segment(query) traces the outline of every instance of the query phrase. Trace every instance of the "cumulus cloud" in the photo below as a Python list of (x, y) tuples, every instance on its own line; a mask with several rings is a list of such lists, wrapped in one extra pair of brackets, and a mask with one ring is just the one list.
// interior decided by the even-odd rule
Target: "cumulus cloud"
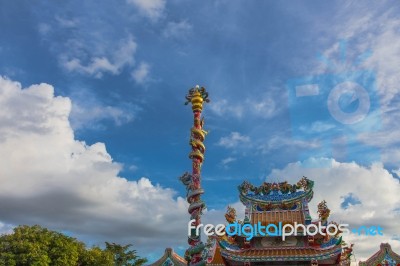
[(230, 132), (232, 133), (228, 136), (220, 138), (218, 145), (221, 146), (228, 148), (230, 148), (237, 147), (239, 144), (248, 143), (250, 142), (250, 137), (243, 135), (242, 135), (238, 132)]
[(127, 0), (127, 3), (134, 5), (143, 15), (149, 18), (154, 21), (160, 18), (164, 11), (166, 2), (165, 0)]
[(132, 36), (120, 41), (119, 46), (115, 48), (114, 52), (109, 55), (93, 56), (84, 63), (80, 58), (75, 57), (71, 57), (65, 56), (61, 57), (61, 62), (64, 68), (69, 71), (88, 75), (92, 75), (98, 78), (102, 77), (104, 73), (109, 73), (115, 75), (120, 73), (122, 69), (126, 66), (132, 66), (134, 63), (134, 55), (137, 49), (137, 45)]
[[(379, 248), (379, 243), (384, 242), (389, 242), (392, 246), (394, 250), (400, 249), (400, 241), (396, 238), (400, 231), (400, 226), (398, 222), (400, 218), (400, 199), (398, 195), (400, 191), (400, 184), (398, 179), (397, 179), (379, 163), (366, 167), (353, 163), (341, 163), (332, 159), (320, 158), (318, 159), (312, 158), (307, 161), (288, 164), (284, 169), (274, 169), (266, 180), (279, 178), (295, 184), (303, 174), (315, 182), (314, 193), (314, 197), (310, 205), (310, 210), (315, 218), (317, 218), (316, 210), (316, 206), (321, 200), (326, 200), (331, 211), (331, 215), (330, 219), (340, 223), (348, 223), (352, 229), (361, 225), (370, 226), (380, 226), (384, 228), (383, 232), (384, 236), (360, 236), (353, 234), (348, 235), (344, 238), (347, 243), (355, 243), (355, 253), (357, 260), (364, 260), (374, 254)], [(331, 165), (331, 167), (321, 168), (310, 168), (309, 165)]]
[(22, 88), (20, 83), (1, 77), (0, 82), (0, 156), (0, 194), (1, 232), (7, 231), (12, 224), (39, 224), (53, 229), (70, 231), (79, 237), (100, 243), (105, 240), (126, 243), (133, 243), (141, 250), (162, 246), (174, 246), (185, 243), (185, 228), (187, 221), (187, 202), (182, 198), (176, 196), (173, 190), (155, 185), (147, 178), (143, 177), (135, 181), (131, 181), (119, 176), (122, 165), (114, 161), (103, 143), (87, 144), (74, 138), (74, 132), (68, 119), (71, 109), (71, 100), (65, 97), (55, 96), (53, 86), (46, 84), (33, 85), (27, 88)]
[(132, 76), (135, 81), (140, 84), (141, 84), (147, 81), (150, 69), (150, 65), (144, 62), (143, 62), (132, 72)]

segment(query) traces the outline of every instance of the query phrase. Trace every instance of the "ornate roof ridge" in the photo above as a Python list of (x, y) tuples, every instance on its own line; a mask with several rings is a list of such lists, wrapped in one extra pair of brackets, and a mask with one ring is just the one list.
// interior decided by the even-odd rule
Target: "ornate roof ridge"
[(279, 191), (284, 194), (288, 194), (293, 193), (300, 189), (303, 189), (303, 191), (307, 191), (312, 189), (314, 184), (314, 182), (306, 177), (304, 176), (295, 184), (290, 184), (286, 181), (280, 182), (274, 182), (270, 183), (268, 182), (264, 182), (258, 187), (255, 186), (246, 180), (238, 187), (240, 191), (244, 190), (247, 191), (251, 190), (250, 191), (257, 194), (269, 194), (274, 192), (275, 191)]
[(225, 265), (223, 261), (223, 259), (220, 251), (220, 247), (218, 241), (215, 241), (214, 245), (213, 243), (213, 250), (212, 254), (208, 254), (207, 265), (215, 265), (213, 266), (220, 265)]
[(323, 248), (322, 248), (319, 246), (290, 246), (272, 247), (255, 248), (237, 249), (238, 250), (232, 249), (224, 249), (232, 252), (236, 252), (241, 253), (239, 252), (254, 251), (273, 250), (283, 250), (281, 249), (289, 250), (287, 249), (296, 250), (306, 250), (306, 249), (322, 251), (338, 246), (339, 245), (334, 244), (333, 245)]
[(253, 201), (263, 203), (268, 203), (285, 202), (297, 200), (305, 197), (308, 201), (312, 199), (314, 182), (306, 177), (303, 176), (296, 184), (290, 184), (286, 181), (282, 182), (276, 182), (272, 183), (264, 182), (259, 186), (257, 187), (245, 180), (238, 188), (242, 202), (245, 201)]
[(168, 247), (169, 248), (166, 248), (163, 255), (162, 255), (160, 259), (149, 265), (150, 266), (159, 266), (164, 265), (163, 263), (168, 260), (170, 260), (178, 266), (186, 266), (187, 264), (185, 259), (180, 256), (176, 253), (175, 253), (173, 249)]
[(400, 255), (393, 251), (390, 244), (388, 243), (381, 243), (380, 245), (380, 249), (371, 256), (371, 257), (364, 261), (360, 261), (359, 265), (369, 265), (377, 260), (382, 260), (387, 252), (390, 257), (395, 260), (396, 260), (396, 264), (400, 262)]

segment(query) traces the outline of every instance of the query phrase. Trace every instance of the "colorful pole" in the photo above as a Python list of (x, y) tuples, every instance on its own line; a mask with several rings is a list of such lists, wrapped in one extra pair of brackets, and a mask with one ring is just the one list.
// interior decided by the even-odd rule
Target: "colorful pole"
[[(204, 102), (209, 102), (208, 95), (204, 87), (195, 86), (197, 87), (190, 89), (186, 97), (186, 105), (191, 102), (194, 119), (194, 124), (191, 130), (190, 144), (192, 149), (188, 157), (192, 160), (192, 175), (186, 172), (180, 179), (187, 189), (187, 200), (189, 204), (188, 212), (190, 213), (190, 220), (194, 220), (192, 225), (195, 229), (201, 222), (202, 211), (206, 208), (205, 204), (201, 199), (201, 195), (205, 192), (201, 186), (201, 168), (204, 158), (205, 147), (203, 143), (207, 132), (203, 130), (204, 120), (201, 116)], [(201, 239), (200, 235), (196, 235), (196, 231), (194, 228), (188, 238), (188, 242), (190, 246), (186, 251), (185, 258), (190, 266), (201, 266), (206, 265), (204, 253), (205, 246)]]

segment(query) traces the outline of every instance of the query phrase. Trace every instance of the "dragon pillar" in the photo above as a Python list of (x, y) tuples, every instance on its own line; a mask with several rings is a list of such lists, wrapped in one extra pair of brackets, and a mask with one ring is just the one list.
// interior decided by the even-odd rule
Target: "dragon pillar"
[[(188, 94), (186, 96), (186, 105), (191, 103), (194, 117), (194, 124), (191, 130), (190, 142), (191, 150), (189, 157), (192, 161), (192, 175), (186, 172), (180, 179), (187, 189), (187, 200), (190, 205), (189, 206), (188, 211), (190, 215), (190, 219), (195, 221), (191, 224), (195, 227), (201, 223), (202, 210), (206, 208), (205, 204), (201, 199), (201, 195), (205, 192), (201, 186), (201, 168), (204, 158), (205, 147), (203, 142), (207, 133), (203, 128), (204, 120), (201, 116), (204, 102), (209, 102), (208, 95), (204, 87), (195, 86), (197, 87), (190, 89)], [(205, 245), (201, 240), (200, 235), (196, 235), (196, 230), (193, 230), (188, 238), (188, 242), (190, 246), (186, 251), (185, 258), (190, 266), (202, 266), (206, 265), (206, 255), (204, 251)]]

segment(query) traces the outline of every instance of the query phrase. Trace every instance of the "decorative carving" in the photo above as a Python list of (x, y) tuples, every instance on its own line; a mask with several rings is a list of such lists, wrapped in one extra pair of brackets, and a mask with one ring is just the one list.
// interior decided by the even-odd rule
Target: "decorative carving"
[(236, 220), (236, 210), (232, 207), (228, 206), (227, 211), (225, 215), (226, 221), (230, 224), (235, 222)]
[(350, 259), (353, 254), (353, 248), (354, 244), (350, 244), (350, 246), (348, 246), (343, 240), (342, 245), (345, 245), (342, 250), (342, 252), (340, 258), (340, 265), (350, 265)]
[(295, 193), (298, 189), (302, 189), (305, 191), (309, 191), (313, 189), (314, 182), (310, 180), (306, 177), (304, 177), (294, 185), (288, 184), (288, 182), (286, 181), (278, 183), (270, 183), (264, 182), (260, 187), (256, 187), (247, 181), (245, 181), (238, 187), (240, 194), (246, 195), (251, 192), (255, 195), (267, 195), (272, 193), (277, 192), (281, 194), (286, 194)]
[(330, 210), (327, 206), (325, 199), (318, 204), (318, 211), (317, 211), (319, 215), (319, 219), (321, 220), (322, 224), (324, 224), (326, 223), (328, 218), (330, 214)]

